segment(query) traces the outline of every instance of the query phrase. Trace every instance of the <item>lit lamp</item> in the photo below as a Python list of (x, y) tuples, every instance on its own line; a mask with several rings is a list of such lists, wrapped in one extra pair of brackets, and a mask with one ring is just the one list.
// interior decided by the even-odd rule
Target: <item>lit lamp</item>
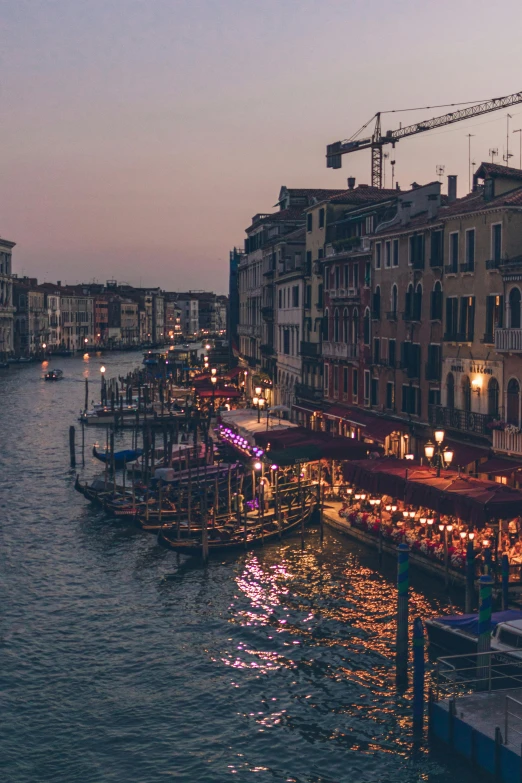
[(385, 507), (385, 509), (387, 512), (391, 511), (392, 506), (389, 504), (388, 503)]
[(259, 397), (258, 400), (258, 424), (260, 421), (260, 414), (261, 410), (263, 407), (265, 402), (265, 398), (263, 397)]
[(435, 453), (435, 448), (434, 444), (430, 441), (429, 440), (426, 444), (424, 449), (426, 458), (431, 461), (432, 460)]
[(473, 532), (469, 532), (468, 535), (469, 540), (472, 541), (474, 539), (475, 535)]
[(460, 539), (461, 537), (462, 541), (466, 538), (467, 535), (465, 531), (462, 531), (460, 534)]
[(480, 395), (481, 391), (481, 379), (477, 378), (471, 380), (471, 388), (472, 392), (478, 394), (476, 395)]
[(435, 430), (434, 435), (435, 440), (438, 445), (441, 445), (444, 440), (445, 436), (445, 434), (444, 430), (438, 429), (440, 430)]
[(215, 408), (215, 392), (217, 380), (217, 377), (214, 375), (211, 376), (212, 388), (212, 414), (214, 414)]
[(450, 465), (453, 459), (454, 453), (452, 449), (447, 447), (446, 447), (442, 455), (446, 468)]
[(453, 451), (447, 447), (443, 452), (442, 449), (442, 445), (444, 440), (445, 434), (444, 430), (438, 429), (434, 431), (435, 446), (431, 441), (427, 442), (424, 448), (425, 455), (430, 464), (431, 465), (436, 467), (436, 473), (437, 477), (440, 477), (440, 471), (442, 466), (446, 466), (450, 464), (453, 458)]
[(391, 510), (392, 512), (396, 512), (397, 510), (397, 506), (396, 504), (392, 504), (391, 506)]
[(427, 521), (428, 520), (424, 517), (420, 518), (420, 524), (424, 526), (426, 525)]
[(405, 459), (408, 460), (414, 460), (414, 454), (412, 453), (408, 453), (406, 454), (405, 455)]
[(258, 461), (254, 463), (254, 466), (255, 470), (261, 470), (262, 468), (262, 463)]

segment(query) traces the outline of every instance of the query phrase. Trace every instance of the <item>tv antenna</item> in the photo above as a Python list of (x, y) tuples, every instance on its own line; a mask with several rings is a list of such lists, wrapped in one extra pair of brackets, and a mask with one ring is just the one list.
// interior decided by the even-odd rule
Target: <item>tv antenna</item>
[(494, 163), (494, 157), (497, 156), (497, 158), (499, 153), (498, 151), (498, 147), (496, 148), (490, 148), (488, 153), (491, 158), (491, 162)]
[(436, 166), (436, 173), (439, 178), (443, 178), (442, 177), (445, 171), (445, 165), (440, 165), (440, 164)]

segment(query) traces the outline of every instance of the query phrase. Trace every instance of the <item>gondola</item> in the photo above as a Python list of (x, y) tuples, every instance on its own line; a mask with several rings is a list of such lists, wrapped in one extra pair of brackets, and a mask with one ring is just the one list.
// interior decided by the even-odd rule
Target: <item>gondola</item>
[[(291, 519), (279, 527), (277, 521), (274, 516), (269, 520), (264, 520), (262, 524), (256, 524), (251, 527), (247, 527), (246, 536), (244, 530), (232, 525), (215, 528), (208, 528), (208, 546), (209, 554), (213, 552), (223, 552), (244, 549), (250, 549), (264, 544), (298, 529), (302, 525), (308, 523), (315, 506), (315, 502), (307, 505), (301, 514), (301, 510)], [(158, 543), (178, 553), (190, 556), (202, 556), (202, 545), (201, 540), (193, 539), (172, 539), (161, 529), (158, 535)]]
[(125, 466), (126, 464), (135, 460), (142, 455), (143, 451), (142, 449), (129, 449), (117, 452), (112, 455), (109, 453), (98, 451), (97, 447), (93, 445), (93, 456), (104, 463), (109, 462), (110, 465), (114, 459), (115, 467), (120, 468)]

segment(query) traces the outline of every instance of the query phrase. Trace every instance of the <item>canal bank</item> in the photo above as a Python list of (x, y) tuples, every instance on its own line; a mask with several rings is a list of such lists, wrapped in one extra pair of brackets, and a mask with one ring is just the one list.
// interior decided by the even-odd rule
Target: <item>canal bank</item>
[[(84, 380), (88, 374), (93, 398), (97, 396), (101, 361), (72, 358), (63, 363), (64, 379), (55, 385), (41, 381), (42, 369), (34, 364), (9, 370), (0, 380), (0, 413), (2, 490), (0, 494), (0, 595), (4, 609), (0, 652), (3, 707), (0, 717), (0, 756), (3, 778), (11, 783), (64, 781), (154, 783), (166, 776), (182, 781), (250, 780), (309, 783), (346, 783), (350, 780), (416, 783), (422, 776), (432, 783), (469, 782), (474, 779), (464, 765), (411, 740), (411, 692), (397, 696), (394, 675), (396, 564), (379, 569), (377, 553), (328, 531), (321, 548), (317, 528), (308, 530), (303, 553), (298, 536), (247, 554), (213, 559), (206, 568), (158, 548), (154, 537), (91, 507), (74, 490), (74, 473), (68, 466), (68, 427), (83, 406)], [(449, 611), (446, 593), (432, 579), (412, 580), (411, 614), (425, 617)], [(103, 357), (108, 376), (124, 375), (141, 362), (140, 354)], [(97, 433), (88, 431), (84, 481), (100, 469), (89, 452)], [(116, 434), (117, 449), (128, 446), (126, 433)]]

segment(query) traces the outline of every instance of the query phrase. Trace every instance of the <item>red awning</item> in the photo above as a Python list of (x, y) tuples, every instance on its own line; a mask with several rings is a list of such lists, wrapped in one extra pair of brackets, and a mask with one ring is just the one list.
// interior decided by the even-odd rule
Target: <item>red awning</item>
[(375, 414), (365, 410), (354, 407), (348, 407), (334, 404), (326, 411), (324, 415), (329, 418), (342, 420), (352, 424), (361, 428), (361, 433), (362, 437), (366, 437), (383, 443), (386, 437), (395, 431), (404, 431), (409, 427), (408, 423), (390, 419)]
[(209, 389), (205, 389), (197, 391), (198, 396), (202, 398), (212, 398), (213, 396), (216, 398), (220, 398), (233, 399), (242, 397), (242, 392), (236, 389), (232, 388), (222, 388), (213, 390)]
[(363, 428), (361, 433), (363, 437), (370, 438), (379, 442), (384, 443), (386, 437), (390, 435), (392, 432), (403, 431), (408, 425), (393, 420), (376, 418), (371, 422), (364, 428)]
[(480, 464), (477, 471), (477, 473), (501, 476), (510, 476), (522, 469), (522, 462), (516, 462), (511, 460), (495, 457), (494, 457)]
[(449, 439), (444, 443), (453, 450), (454, 454), (453, 459), (451, 464), (454, 468), (459, 467), (463, 468), (477, 460), (487, 458), (490, 452), (489, 448), (459, 442)]

